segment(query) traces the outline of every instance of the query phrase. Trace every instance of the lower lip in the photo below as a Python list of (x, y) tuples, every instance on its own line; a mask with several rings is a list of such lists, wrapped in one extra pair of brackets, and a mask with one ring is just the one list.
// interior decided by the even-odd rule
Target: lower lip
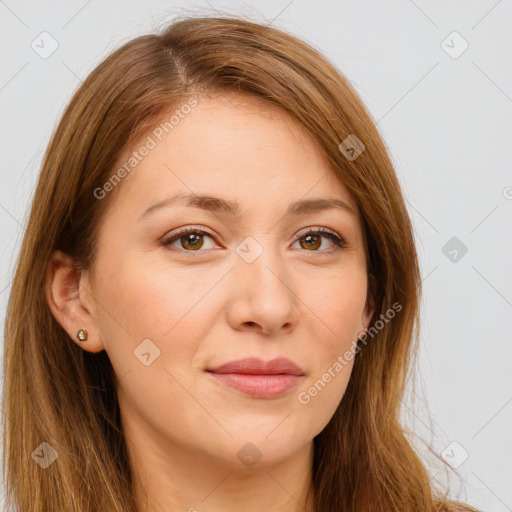
[(272, 398), (280, 396), (297, 386), (302, 376), (286, 374), (268, 375), (257, 374), (259, 375), (247, 374), (225, 374), (209, 372), (213, 377), (225, 385), (253, 397), (260, 398)]

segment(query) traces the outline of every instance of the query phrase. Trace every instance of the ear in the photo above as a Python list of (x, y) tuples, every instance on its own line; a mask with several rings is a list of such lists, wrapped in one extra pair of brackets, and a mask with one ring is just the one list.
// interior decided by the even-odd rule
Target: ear
[(367, 300), (361, 317), (361, 327), (359, 335), (359, 337), (362, 337), (366, 332), (366, 331), (369, 327), (369, 325), (374, 313), (374, 307), (371, 306), (371, 302), (368, 298)]
[[(45, 290), (47, 302), (54, 317), (75, 343), (85, 350), (94, 353), (99, 352), (105, 349), (99, 331), (94, 300), (91, 294), (88, 272), (84, 271), (77, 272), (73, 267), (73, 261), (71, 257), (62, 251), (56, 250), (52, 255), (46, 269), (46, 285)], [(80, 342), (77, 337), (77, 332), (82, 328), (86, 329), (88, 334), (87, 340)]]

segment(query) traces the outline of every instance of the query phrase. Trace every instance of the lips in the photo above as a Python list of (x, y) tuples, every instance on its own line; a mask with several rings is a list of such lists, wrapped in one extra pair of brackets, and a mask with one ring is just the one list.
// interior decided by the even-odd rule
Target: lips
[(215, 380), (226, 386), (256, 398), (273, 398), (283, 395), (298, 385), (304, 374), (303, 370), (291, 360), (283, 357), (267, 361), (257, 358), (246, 358), (233, 361), (206, 370)]
[(285, 374), (301, 376), (304, 374), (301, 368), (291, 360), (286, 358), (282, 357), (267, 361), (257, 358), (252, 357), (229, 362), (215, 368), (206, 370), (212, 372), (219, 374), (235, 373), (239, 374), (264, 375), (272, 375)]

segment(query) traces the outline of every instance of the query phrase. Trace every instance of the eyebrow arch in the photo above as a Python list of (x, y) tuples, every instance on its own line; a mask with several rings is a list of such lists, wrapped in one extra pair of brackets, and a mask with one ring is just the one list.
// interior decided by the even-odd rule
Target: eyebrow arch
[[(188, 206), (215, 212), (221, 212), (236, 217), (241, 217), (240, 205), (235, 201), (231, 201), (208, 195), (203, 195), (183, 193), (167, 199), (158, 202), (152, 205), (148, 208), (138, 217), (137, 221), (140, 222), (151, 213), (156, 211), (162, 208), (180, 205)], [(326, 210), (338, 209), (353, 215), (355, 214), (354, 209), (345, 202), (341, 200), (332, 198), (310, 198), (296, 201), (290, 204), (284, 216), (300, 215), (304, 215)]]

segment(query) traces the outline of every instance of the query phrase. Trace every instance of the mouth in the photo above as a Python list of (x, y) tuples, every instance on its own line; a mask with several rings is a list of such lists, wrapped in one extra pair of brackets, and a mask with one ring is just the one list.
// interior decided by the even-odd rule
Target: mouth
[(206, 370), (215, 380), (225, 386), (255, 398), (274, 398), (282, 396), (297, 386), (305, 375), (303, 371), (299, 366), (289, 359), (280, 357), (269, 361), (264, 361), (258, 358), (247, 358), (229, 362), (217, 367)]

